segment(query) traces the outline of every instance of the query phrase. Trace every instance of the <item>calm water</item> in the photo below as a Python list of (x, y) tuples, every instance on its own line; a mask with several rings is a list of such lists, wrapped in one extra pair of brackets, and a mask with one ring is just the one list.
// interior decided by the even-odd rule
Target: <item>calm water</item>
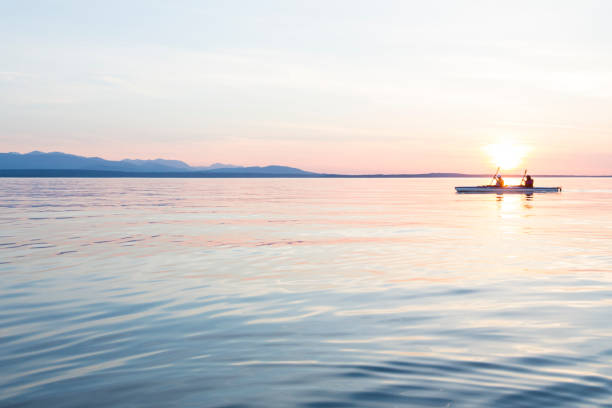
[(456, 195), (452, 186), (476, 184), (483, 180), (417, 179), (0, 179), (0, 407), (18, 407), (293, 407), (575, 407), (612, 406), (612, 179), (536, 179), (538, 185), (563, 185), (564, 193), (529, 196)]

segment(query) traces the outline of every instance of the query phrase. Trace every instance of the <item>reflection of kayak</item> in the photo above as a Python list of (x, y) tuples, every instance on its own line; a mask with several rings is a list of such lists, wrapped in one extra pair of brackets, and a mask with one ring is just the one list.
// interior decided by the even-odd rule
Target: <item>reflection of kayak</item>
[(455, 187), (457, 193), (497, 193), (495, 194), (514, 193), (526, 194), (537, 193), (561, 192), (561, 187), (538, 187), (528, 188), (520, 186), (509, 186), (505, 187), (487, 186), (462, 186), (458, 187)]

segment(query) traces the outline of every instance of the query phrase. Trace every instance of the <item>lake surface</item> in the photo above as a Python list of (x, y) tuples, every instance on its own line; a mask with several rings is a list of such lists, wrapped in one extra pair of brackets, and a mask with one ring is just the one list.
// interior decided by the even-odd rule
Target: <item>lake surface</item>
[(452, 186), (480, 184), (488, 180), (468, 179), (0, 179), (0, 407), (478, 407), (612, 407), (612, 179), (536, 179), (536, 186), (564, 186), (561, 194), (515, 195), (458, 195)]

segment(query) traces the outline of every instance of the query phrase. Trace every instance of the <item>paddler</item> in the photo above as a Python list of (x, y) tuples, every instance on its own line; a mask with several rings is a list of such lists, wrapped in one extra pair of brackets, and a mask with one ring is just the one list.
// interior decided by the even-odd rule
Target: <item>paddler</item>
[(523, 186), (526, 188), (533, 188), (534, 186), (534, 182), (533, 178), (529, 175), (527, 175), (525, 179), (524, 184)]
[(501, 175), (497, 175), (496, 178), (496, 187), (505, 187), (505, 183)]

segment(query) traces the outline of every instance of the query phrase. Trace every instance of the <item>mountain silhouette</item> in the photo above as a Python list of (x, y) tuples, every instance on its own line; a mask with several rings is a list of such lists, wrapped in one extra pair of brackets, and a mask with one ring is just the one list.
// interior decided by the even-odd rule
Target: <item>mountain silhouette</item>
[(46, 153), (38, 151), (34, 151), (26, 154), (12, 153), (0, 153), (0, 169), (32, 169), (41, 170), (45, 169), (62, 170), (94, 170), (117, 171), (129, 171), (133, 172), (144, 171), (148, 172), (153, 171), (182, 171), (189, 170), (190, 166), (180, 161), (159, 159), (155, 160), (132, 160), (128, 159), (120, 161), (115, 161), (107, 160), (97, 157), (85, 157), (59, 152)]
[(23, 154), (13, 152), (9, 153), (0, 153), (0, 170), (7, 170), (48, 171), (52, 170), (91, 171), (102, 171), (128, 173), (195, 173), (204, 175), (221, 176), (225, 174), (234, 177), (241, 175), (266, 175), (270, 176), (279, 175), (303, 175), (316, 174), (287, 166), (243, 167), (229, 164), (215, 163), (209, 166), (191, 166), (181, 161), (161, 159), (146, 160), (136, 159), (126, 159), (118, 161), (107, 160), (97, 157), (85, 157), (59, 152), (46, 153), (38, 151), (34, 151), (29, 153)]

